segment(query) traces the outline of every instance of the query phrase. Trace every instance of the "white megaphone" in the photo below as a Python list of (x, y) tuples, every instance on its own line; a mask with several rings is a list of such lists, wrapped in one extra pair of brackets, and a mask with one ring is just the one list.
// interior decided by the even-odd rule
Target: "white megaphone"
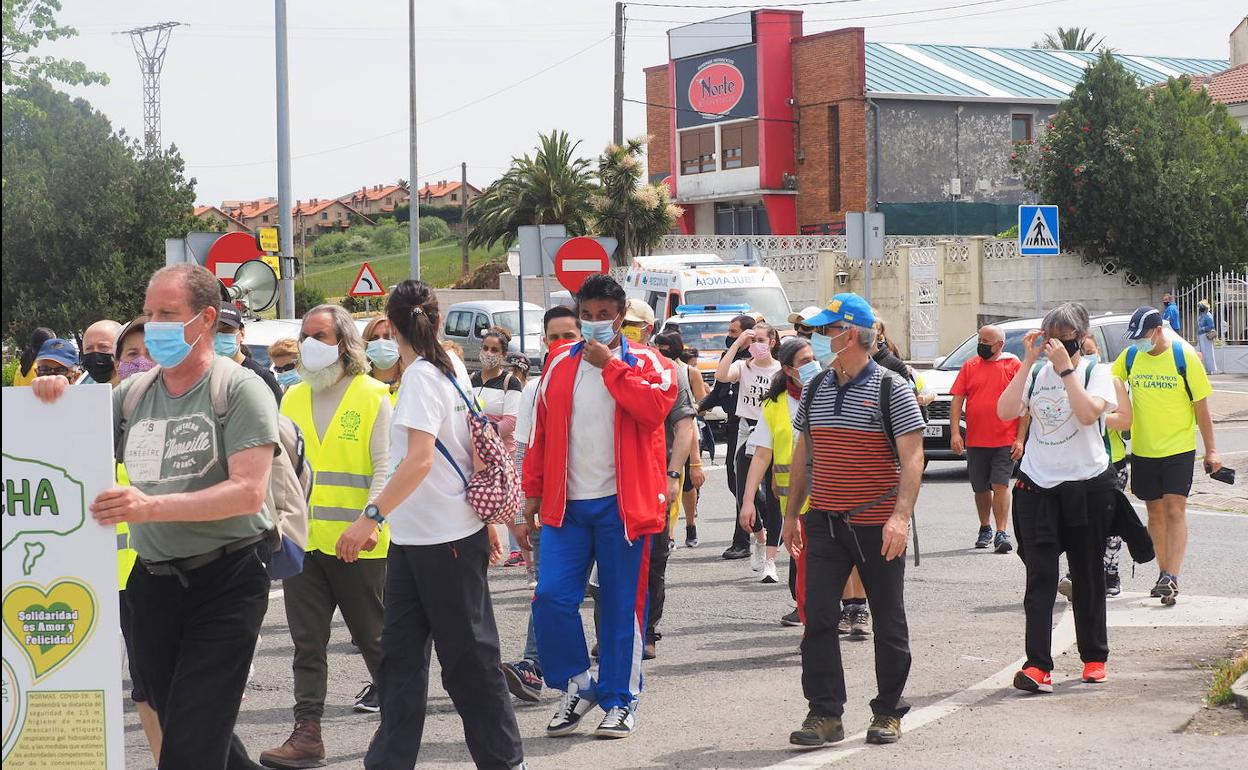
[(276, 299), (278, 284), (277, 276), (271, 266), (258, 258), (241, 264), (235, 272), (232, 286), (222, 288), (224, 300), (239, 302), (244, 309), (252, 313), (260, 312), (272, 306)]

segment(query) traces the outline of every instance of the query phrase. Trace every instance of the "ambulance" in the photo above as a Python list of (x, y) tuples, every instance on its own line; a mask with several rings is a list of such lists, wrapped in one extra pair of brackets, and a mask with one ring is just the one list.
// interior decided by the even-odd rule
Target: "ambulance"
[(676, 315), (678, 306), (745, 306), (777, 328), (787, 329), (791, 306), (779, 278), (771, 269), (749, 260), (727, 261), (714, 254), (692, 254), (688, 255), (660, 255), (635, 257), (626, 275), (624, 286), (628, 297), (642, 299), (654, 310), (656, 319), (663, 321)]

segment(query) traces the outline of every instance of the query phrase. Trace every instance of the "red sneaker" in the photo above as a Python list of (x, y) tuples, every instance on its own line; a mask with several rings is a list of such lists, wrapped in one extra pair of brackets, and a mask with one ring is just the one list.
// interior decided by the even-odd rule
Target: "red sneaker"
[(521, 551), (512, 551), (508, 559), (502, 565), (506, 567), (521, 566), (526, 566), (526, 561)]
[(1015, 688), (1033, 693), (1053, 693), (1051, 674), (1034, 667), (1027, 667), (1016, 673), (1013, 683)]
[(1082, 681), (1086, 683), (1101, 683), (1106, 681), (1107, 676), (1104, 662), (1089, 662), (1084, 665), (1082, 677)]

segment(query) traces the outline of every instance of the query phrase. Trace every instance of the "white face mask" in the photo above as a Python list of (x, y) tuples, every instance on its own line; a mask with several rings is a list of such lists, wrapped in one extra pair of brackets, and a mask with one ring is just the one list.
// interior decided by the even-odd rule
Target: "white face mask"
[(340, 353), (337, 345), (329, 345), (311, 337), (307, 337), (300, 344), (300, 366), (308, 372), (318, 372), (332, 365), (339, 359)]

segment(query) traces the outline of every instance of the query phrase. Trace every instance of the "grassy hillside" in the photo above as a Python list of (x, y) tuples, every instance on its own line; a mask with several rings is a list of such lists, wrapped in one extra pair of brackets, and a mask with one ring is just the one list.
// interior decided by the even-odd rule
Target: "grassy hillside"
[[(409, 277), (409, 252), (405, 250), (378, 255), (355, 254), (345, 258), (336, 258), (333, 265), (318, 264), (314, 259), (309, 266), (305, 279), (308, 285), (322, 290), (328, 298), (343, 297), (349, 290), (363, 262), (368, 261), (386, 287)], [(421, 244), (421, 278), (434, 287), (448, 287), (460, 278), (461, 271), (461, 248), (458, 242), (449, 239), (439, 242)], [(470, 251), (470, 264), (472, 269), (488, 261), (501, 258), (503, 253), (500, 247), (491, 251), (476, 249)]]

